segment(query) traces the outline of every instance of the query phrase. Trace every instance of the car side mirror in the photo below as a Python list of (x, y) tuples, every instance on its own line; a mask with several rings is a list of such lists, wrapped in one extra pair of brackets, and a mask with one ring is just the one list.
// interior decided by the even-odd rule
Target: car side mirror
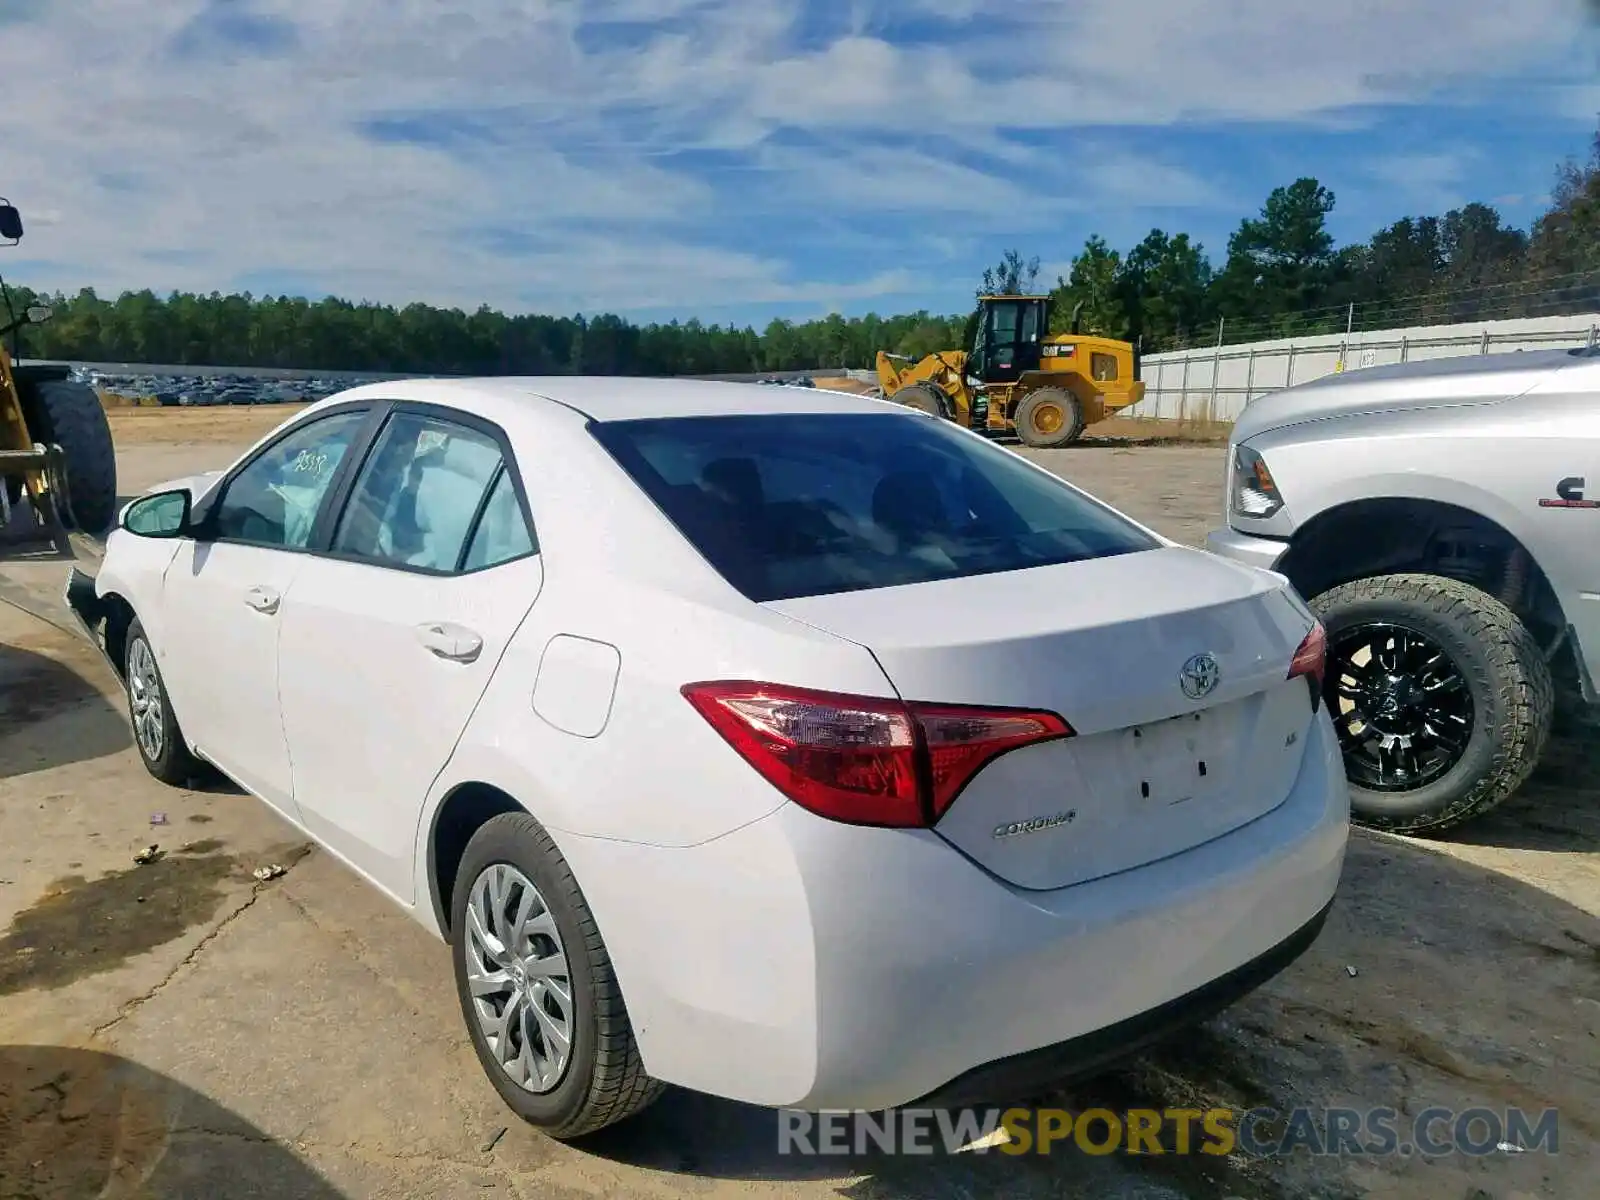
[(52, 306), (46, 305), (34, 305), (28, 307), (26, 311), (27, 322), (32, 325), (40, 325), (48, 322), (53, 318), (54, 310)]
[(13, 244), (19, 241), (23, 235), (23, 224), (19, 210), (14, 206), (8, 203), (0, 202), (0, 239)]
[(121, 522), (121, 528), (136, 536), (152, 538), (176, 538), (193, 536), (192, 515), (192, 496), (186, 488), (157, 493), (136, 499), (124, 511)]

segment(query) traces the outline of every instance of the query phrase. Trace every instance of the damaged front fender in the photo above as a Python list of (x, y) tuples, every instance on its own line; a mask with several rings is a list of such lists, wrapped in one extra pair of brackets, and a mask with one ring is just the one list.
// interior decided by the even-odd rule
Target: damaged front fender
[(64, 590), (65, 605), (82, 632), (96, 648), (118, 677), (122, 676), (123, 668), (108, 643), (115, 635), (113, 619), (116, 614), (115, 606), (99, 595), (95, 577), (88, 574), (75, 565), (71, 569)]

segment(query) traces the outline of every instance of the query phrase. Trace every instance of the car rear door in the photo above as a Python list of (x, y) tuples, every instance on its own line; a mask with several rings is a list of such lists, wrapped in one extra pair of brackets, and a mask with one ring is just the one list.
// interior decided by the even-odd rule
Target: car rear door
[(501, 430), (468, 415), (434, 406), (395, 405), (352, 484), (326, 553), (306, 561), (294, 579), (281, 630), (279, 691), (297, 804), (308, 831), (404, 903), (414, 900), (413, 853), (418, 817), (431, 783), (445, 765), (510, 639), (540, 592), (543, 571), (514, 458)]
[(299, 570), (309, 561), (306, 551), (347, 456), (360, 442), (371, 407), (342, 408), (295, 425), (237, 467), (203, 503), (202, 539), (182, 541), (162, 577), (160, 629), (154, 645), (176, 715), (202, 756), (292, 820), (296, 818), (288, 751), (278, 703), (278, 645), (285, 597)]

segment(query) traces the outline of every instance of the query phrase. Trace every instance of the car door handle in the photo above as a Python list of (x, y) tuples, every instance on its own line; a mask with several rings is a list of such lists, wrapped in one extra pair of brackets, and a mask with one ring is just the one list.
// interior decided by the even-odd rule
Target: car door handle
[(264, 586), (258, 585), (248, 589), (245, 594), (245, 603), (254, 610), (266, 614), (274, 614), (279, 608), (281, 596), (276, 590)]
[(481, 652), (483, 645), (482, 638), (472, 630), (454, 624), (439, 622), (431, 622), (417, 626), (417, 635), (423, 646), (436, 656), (452, 661), (465, 662), (475, 661)]

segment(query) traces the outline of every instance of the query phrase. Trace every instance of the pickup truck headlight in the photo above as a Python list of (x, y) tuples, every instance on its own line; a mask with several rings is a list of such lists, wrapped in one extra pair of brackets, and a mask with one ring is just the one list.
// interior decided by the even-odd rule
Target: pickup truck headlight
[(1232, 473), (1231, 508), (1238, 515), (1255, 519), (1267, 519), (1275, 515), (1284, 507), (1284, 503), (1265, 461), (1259, 453), (1243, 445), (1235, 447)]

